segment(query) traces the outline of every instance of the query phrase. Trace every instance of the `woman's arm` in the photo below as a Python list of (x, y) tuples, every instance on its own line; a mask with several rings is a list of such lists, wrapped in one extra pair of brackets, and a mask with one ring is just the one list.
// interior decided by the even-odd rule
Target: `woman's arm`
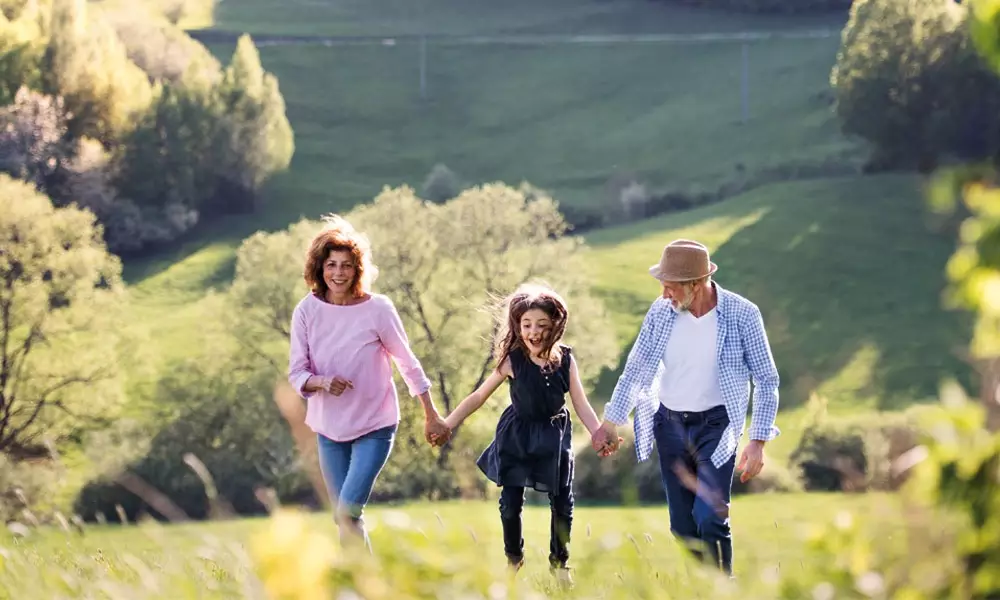
[(577, 363), (572, 353), (570, 356), (570, 387), (569, 392), (574, 410), (591, 435), (600, 428), (600, 421), (589, 401), (586, 395), (579, 373)]
[(395, 307), (389, 299), (385, 298), (387, 306), (380, 318), (378, 332), (381, 342), (392, 358), (405, 382), (411, 395), (419, 398), (427, 418), (436, 417), (438, 413), (430, 394), (431, 382), (423, 369), (422, 365), (411, 349), (403, 324)]
[(464, 399), (445, 419), (445, 424), (452, 430), (459, 426), (466, 418), (481, 408), (511, 372), (509, 358), (487, 377), (485, 381), (471, 394)]
[(291, 323), (288, 377), (288, 381), (300, 396), (307, 399), (317, 391), (324, 389), (325, 379), (313, 373), (308, 342), (308, 324), (300, 304), (293, 312)]

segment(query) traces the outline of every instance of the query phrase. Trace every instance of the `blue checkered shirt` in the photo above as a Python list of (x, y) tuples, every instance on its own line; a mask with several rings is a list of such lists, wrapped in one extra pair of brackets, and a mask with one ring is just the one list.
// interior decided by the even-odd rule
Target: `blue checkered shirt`
[[(714, 465), (721, 467), (736, 451), (742, 434), (750, 401), (752, 377), (754, 394), (753, 409), (749, 431), (750, 439), (768, 441), (776, 437), (781, 431), (774, 425), (778, 408), (779, 375), (770, 349), (760, 310), (754, 303), (713, 283), (717, 291), (717, 345), (720, 387), (730, 422), (712, 456)], [(605, 407), (605, 420), (623, 426), (633, 409), (636, 452), (639, 461), (645, 461), (651, 453), (653, 444), (653, 418), (659, 407), (659, 385), (666, 348), (677, 312), (670, 301), (659, 297), (650, 307), (611, 399)]]

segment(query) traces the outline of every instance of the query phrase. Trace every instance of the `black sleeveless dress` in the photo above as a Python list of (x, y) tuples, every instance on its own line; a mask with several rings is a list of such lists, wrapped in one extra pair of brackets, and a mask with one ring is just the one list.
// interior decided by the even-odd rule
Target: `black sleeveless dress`
[(572, 450), (572, 426), (564, 396), (569, 392), (570, 347), (561, 344), (562, 356), (560, 367), (550, 372), (545, 372), (520, 349), (515, 349), (509, 356), (514, 377), (509, 379), (511, 403), (502, 414), (497, 425), (495, 438), (478, 459), (477, 466), (493, 482), (499, 486), (532, 488), (543, 493), (553, 493), (571, 485), (573, 479), (574, 461)]

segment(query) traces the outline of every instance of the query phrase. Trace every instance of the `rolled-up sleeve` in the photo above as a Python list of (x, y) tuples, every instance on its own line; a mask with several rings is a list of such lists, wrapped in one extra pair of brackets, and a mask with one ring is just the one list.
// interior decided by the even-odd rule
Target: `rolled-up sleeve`
[(306, 383), (314, 374), (309, 350), (308, 337), (308, 324), (301, 305), (294, 310), (291, 323), (288, 377), (288, 381), (299, 394), (306, 400), (316, 393), (302, 390)]
[(414, 397), (427, 392), (431, 387), (431, 382), (424, 370), (421, 363), (410, 348), (409, 341), (399, 314), (391, 300), (385, 298), (385, 307), (379, 319), (379, 336), (383, 345), (391, 356), (408, 388), (410, 395)]

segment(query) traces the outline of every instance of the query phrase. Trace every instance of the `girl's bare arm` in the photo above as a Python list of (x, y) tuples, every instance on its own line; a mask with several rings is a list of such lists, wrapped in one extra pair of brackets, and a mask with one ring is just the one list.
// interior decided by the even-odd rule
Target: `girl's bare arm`
[(449, 428), (454, 429), (460, 425), (466, 418), (482, 407), (489, 398), (511, 373), (509, 360), (505, 360), (499, 368), (493, 371), (479, 387), (462, 401), (445, 419), (445, 423)]
[(569, 392), (574, 411), (592, 436), (596, 430), (600, 428), (600, 421), (588, 399), (581, 380), (577, 364), (573, 355), (570, 355), (570, 387)]

